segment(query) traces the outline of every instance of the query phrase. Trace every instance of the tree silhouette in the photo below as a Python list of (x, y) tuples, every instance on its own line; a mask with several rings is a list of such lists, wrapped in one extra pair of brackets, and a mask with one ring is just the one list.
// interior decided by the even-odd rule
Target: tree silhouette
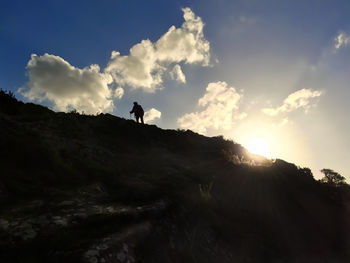
[(345, 184), (345, 177), (341, 176), (340, 174), (336, 172), (331, 169), (322, 169), (321, 172), (325, 175), (321, 180), (321, 182), (326, 183), (337, 186), (343, 184)]

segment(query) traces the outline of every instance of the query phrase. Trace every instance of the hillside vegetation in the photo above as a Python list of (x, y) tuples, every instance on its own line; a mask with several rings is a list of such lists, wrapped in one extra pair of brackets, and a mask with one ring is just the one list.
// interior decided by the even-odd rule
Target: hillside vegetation
[(164, 130), (152, 125), (143, 125), (108, 114), (101, 114), (96, 116), (73, 113), (57, 113), (38, 105), (19, 102), (12, 96), (1, 91), (0, 96), (0, 263), (13, 262), (155, 262), (240, 262), (350, 262), (350, 190), (348, 184), (332, 185), (315, 180), (309, 168), (301, 168), (281, 160), (269, 160), (251, 154), (238, 144), (219, 137), (205, 137), (188, 130)]

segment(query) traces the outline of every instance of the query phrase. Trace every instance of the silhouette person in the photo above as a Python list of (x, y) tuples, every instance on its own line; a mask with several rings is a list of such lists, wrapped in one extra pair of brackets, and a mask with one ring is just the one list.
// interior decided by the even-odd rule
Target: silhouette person
[(143, 115), (144, 115), (144, 111), (142, 107), (136, 102), (134, 102), (134, 105), (131, 111), (130, 110), (130, 114), (134, 113), (137, 123), (139, 123), (139, 119), (141, 119), (141, 123), (144, 124)]

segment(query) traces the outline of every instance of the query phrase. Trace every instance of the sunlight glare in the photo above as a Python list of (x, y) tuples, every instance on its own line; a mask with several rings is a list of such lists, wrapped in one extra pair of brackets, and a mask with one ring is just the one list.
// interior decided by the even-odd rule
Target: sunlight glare
[(247, 148), (251, 153), (268, 157), (270, 153), (269, 150), (269, 145), (266, 140), (260, 139), (254, 139), (248, 143)]

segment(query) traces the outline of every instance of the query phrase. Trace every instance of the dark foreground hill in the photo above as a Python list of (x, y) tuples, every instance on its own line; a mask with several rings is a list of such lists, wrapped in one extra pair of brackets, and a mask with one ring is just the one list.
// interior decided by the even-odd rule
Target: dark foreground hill
[(336, 187), (315, 181), (310, 170), (279, 160), (271, 161), (251, 155), (239, 145), (219, 137), (208, 138), (189, 131), (162, 130), (152, 125), (139, 125), (132, 121), (105, 114), (89, 116), (72, 113), (55, 113), (42, 106), (20, 102), (0, 91), (0, 262), (107, 262), (156, 262), (270, 262), (350, 262), (350, 192), (348, 184)]

